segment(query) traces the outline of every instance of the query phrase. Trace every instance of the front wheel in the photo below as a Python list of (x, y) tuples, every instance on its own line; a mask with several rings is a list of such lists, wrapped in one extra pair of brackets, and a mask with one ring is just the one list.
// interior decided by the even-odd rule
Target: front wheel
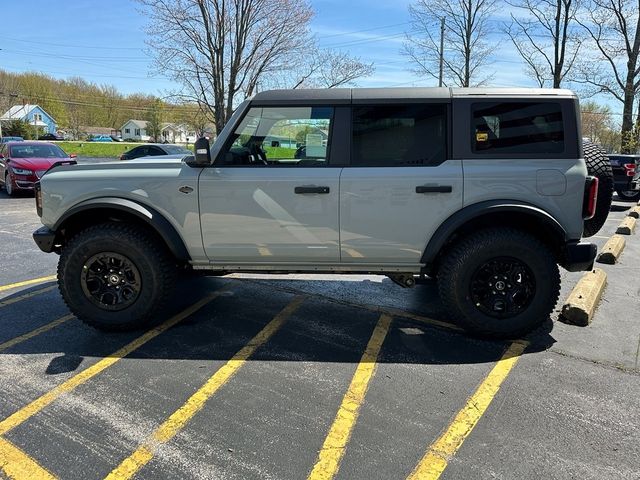
[(107, 331), (120, 331), (141, 328), (154, 320), (154, 315), (161, 311), (172, 291), (175, 274), (175, 267), (170, 256), (160, 241), (138, 226), (115, 222), (92, 226), (75, 235), (62, 250), (58, 267), (58, 286), (65, 302), (73, 314), (88, 325)]
[(526, 333), (542, 324), (550, 315), (558, 300), (560, 288), (559, 270), (552, 253), (545, 245), (534, 237), (522, 231), (504, 228), (500, 229), (488, 229), (468, 236), (452, 247), (440, 266), (438, 279), (440, 295), (445, 307), (464, 328), (480, 336), (496, 338), (513, 338)]
[(6, 172), (5, 176), (4, 183), (7, 194), (9, 197), (15, 196), (15, 191), (13, 187), (13, 180), (10, 174)]
[(640, 200), (640, 190), (630, 190), (628, 191), (620, 189), (617, 189), (616, 192), (619, 198), (623, 201), (635, 201)]

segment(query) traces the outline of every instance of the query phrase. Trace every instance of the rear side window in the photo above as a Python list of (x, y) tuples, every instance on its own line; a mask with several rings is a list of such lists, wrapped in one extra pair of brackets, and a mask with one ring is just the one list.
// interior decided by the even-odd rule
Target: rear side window
[(353, 108), (353, 145), (351, 165), (376, 167), (391, 166), (424, 166), (441, 164), (446, 158), (447, 137), (446, 132), (446, 104), (412, 104), (410, 105), (386, 105), (360, 106)]
[(472, 116), (471, 141), (473, 154), (559, 154), (565, 151), (563, 119), (560, 103), (546, 102), (542, 103), (528, 102), (483, 102), (471, 104)]

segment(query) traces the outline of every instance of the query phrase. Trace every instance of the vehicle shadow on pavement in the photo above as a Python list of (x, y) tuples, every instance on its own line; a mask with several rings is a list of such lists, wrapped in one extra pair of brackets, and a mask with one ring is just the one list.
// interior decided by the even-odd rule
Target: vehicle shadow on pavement
[[(293, 290), (284, 288), (280, 280), (277, 288), (268, 281), (231, 280), (223, 278), (186, 278), (181, 280), (163, 318), (170, 318), (218, 288), (228, 288), (220, 296), (184, 320), (127, 355), (127, 359), (164, 360), (227, 361), (281, 311), (296, 294)], [(335, 289), (350, 293), (350, 303), (308, 293), (321, 287), (310, 280), (305, 283), (304, 303), (272, 338), (249, 361), (350, 363), (357, 364), (361, 359), (377, 321), (387, 308), (398, 305), (398, 299), (383, 297), (382, 305), (370, 304), (360, 306), (353, 302), (361, 297), (371, 298), (373, 293), (393, 288), (406, 295), (408, 291), (384, 282), (368, 285), (357, 282), (332, 281)], [(438, 365), (492, 363), (499, 359), (510, 342), (485, 340), (392, 313), (394, 319), (377, 362), (384, 363), (425, 364)], [(0, 352), (0, 356), (33, 356), (34, 361), (45, 363), (38, 369), (49, 376), (81, 370), (84, 361), (108, 356), (143, 334), (146, 330), (117, 333), (100, 332), (73, 319), (63, 324)], [(0, 309), (0, 331), (8, 324), (23, 323), (19, 334), (38, 328), (53, 320), (51, 312), (54, 308), (65, 314), (64, 303), (55, 289), (46, 294), (14, 303)], [(442, 321), (447, 321), (433, 285), (422, 285), (411, 290), (404, 300), (406, 308), (418, 310), (420, 315)], [(545, 350), (556, 341), (549, 335), (554, 324), (549, 320), (532, 335), (527, 354)], [(29, 291), (3, 298), (4, 302)]]
[(610, 208), (610, 211), (613, 212), (621, 212), (629, 210), (633, 205), (633, 204), (626, 205), (622, 205), (612, 204)]

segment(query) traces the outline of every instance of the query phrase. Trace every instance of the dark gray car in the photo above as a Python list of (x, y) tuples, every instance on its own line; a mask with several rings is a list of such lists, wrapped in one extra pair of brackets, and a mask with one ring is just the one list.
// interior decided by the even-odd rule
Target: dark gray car
[(186, 155), (193, 154), (190, 150), (182, 146), (171, 144), (146, 144), (137, 146), (121, 155), (119, 160), (128, 160), (143, 157), (165, 155), (178, 155), (182, 154)]

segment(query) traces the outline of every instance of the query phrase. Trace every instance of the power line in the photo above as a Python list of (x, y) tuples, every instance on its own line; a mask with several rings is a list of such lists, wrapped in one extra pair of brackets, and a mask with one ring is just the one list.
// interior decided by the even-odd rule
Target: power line
[(27, 40), (8, 37), (4, 36), (0, 36), (0, 40), (1, 39), (26, 43), (45, 45), (69, 48), (99, 49), (110, 50), (134, 50), (143, 51), (138, 47), (116, 47), (96, 46), (64, 44), (37, 41), (33, 40)]

